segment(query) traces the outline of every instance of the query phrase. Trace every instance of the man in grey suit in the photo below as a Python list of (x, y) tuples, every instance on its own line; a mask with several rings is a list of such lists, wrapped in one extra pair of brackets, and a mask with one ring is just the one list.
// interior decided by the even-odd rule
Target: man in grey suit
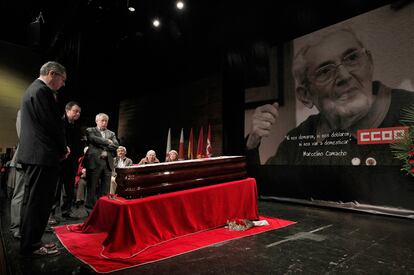
[(24, 171), (24, 191), (20, 231), (21, 235), (21, 241), (20, 250), (23, 255), (48, 255), (58, 253), (54, 244), (42, 244), (41, 239), (48, 221), (53, 202), (59, 175), (58, 163), (69, 155), (70, 150), (67, 146), (61, 116), (57, 102), (57, 91), (65, 85), (66, 77), (66, 69), (61, 64), (52, 61), (44, 64), (40, 70), (40, 75), (27, 89), (21, 101), (21, 121), (19, 151), (17, 157), (17, 162), (22, 164)]
[(102, 113), (97, 114), (95, 119), (96, 127), (91, 127), (86, 129), (86, 136), (89, 144), (89, 148), (85, 156), (84, 162), (85, 164), (87, 179), (87, 197), (85, 207), (91, 209), (92, 209), (96, 202), (97, 198), (103, 195), (109, 194), (109, 190), (112, 172), (114, 165), (113, 158), (116, 154), (116, 150), (119, 145), (115, 133), (107, 129), (109, 119), (108, 115)]

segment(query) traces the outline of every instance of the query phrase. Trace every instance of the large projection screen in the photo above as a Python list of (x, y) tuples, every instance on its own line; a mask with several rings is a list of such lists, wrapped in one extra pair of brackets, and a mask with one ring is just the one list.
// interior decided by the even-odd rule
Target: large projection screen
[[(284, 104), (278, 108), (279, 115), (273, 124), (269, 135), (261, 139), (259, 146), (247, 150), (249, 166), (259, 180), (261, 197), (359, 210), (414, 218), (414, 177), (401, 171), (402, 161), (396, 158), (390, 144), (407, 136), (410, 127), (403, 127), (401, 112), (414, 105), (414, 12), (414, 5), (410, 4), (399, 10), (394, 10), (388, 5), (285, 43), (283, 47), (284, 54), (283, 67), (284, 85)], [(246, 109), (245, 114), (245, 130), (246, 140), (251, 136), (258, 109)], [(257, 92), (264, 90), (262, 86)]]

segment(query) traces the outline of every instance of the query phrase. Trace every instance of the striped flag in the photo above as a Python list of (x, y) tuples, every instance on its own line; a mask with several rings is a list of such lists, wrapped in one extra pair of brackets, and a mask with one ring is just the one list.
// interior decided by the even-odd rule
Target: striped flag
[(193, 140), (193, 128), (191, 128), (190, 131), (188, 144), (188, 148), (187, 159), (192, 159), (194, 158), (193, 145), (194, 141)]
[(206, 152), (206, 157), (208, 158), (212, 156), (212, 152), (211, 139), (211, 128), (209, 124), (208, 129), (207, 139)]
[(182, 127), (181, 132), (180, 138), (179, 145), (178, 160), (184, 160), (184, 138), (183, 129)]
[(168, 154), (171, 149), (171, 128), (169, 128), (168, 133), (167, 140), (166, 155), (166, 161), (167, 159), (169, 155), (170, 154)]
[(197, 159), (202, 158), (204, 158), (204, 140), (203, 127), (201, 127), (199, 133), (198, 141), (197, 152), (197, 156), (196, 154)]

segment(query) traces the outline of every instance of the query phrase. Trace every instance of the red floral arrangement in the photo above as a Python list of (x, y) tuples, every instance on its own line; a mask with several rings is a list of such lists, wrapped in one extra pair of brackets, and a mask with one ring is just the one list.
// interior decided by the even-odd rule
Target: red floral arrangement
[(414, 177), (414, 127), (412, 127), (414, 124), (414, 105), (409, 106), (409, 107), (402, 110), (401, 118), (400, 122), (404, 125), (409, 126), (409, 130), (407, 136), (399, 142), (390, 144), (393, 153), (395, 158), (402, 160), (402, 166), (401, 170), (405, 172), (406, 174)]
[(227, 226), (230, 231), (243, 231), (248, 229), (254, 226), (253, 222), (247, 219), (236, 219), (232, 220), (228, 220), (227, 222)]
[(117, 194), (108, 194), (108, 199), (113, 200), (117, 200), (118, 196)]

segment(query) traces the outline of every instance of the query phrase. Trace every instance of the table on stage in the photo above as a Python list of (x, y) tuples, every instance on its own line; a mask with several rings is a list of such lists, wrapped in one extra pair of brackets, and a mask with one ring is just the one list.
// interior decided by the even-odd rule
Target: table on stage
[(93, 210), (86, 221), (82, 224), (69, 226), (69, 230), (81, 233), (99, 233), (106, 232), (107, 236), (103, 243), (102, 256), (110, 258), (130, 258), (151, 247), (179, 237), (224, 226), (228, 220), (239, 219), (247, 219), (254, 220), (259, 218), (258, 213), (256, 180), (252, 178), (221, 183), (208, 186), (162, 194), (131, 200), (121, 198), (111, 199), (102, 196), (97, 202)]

